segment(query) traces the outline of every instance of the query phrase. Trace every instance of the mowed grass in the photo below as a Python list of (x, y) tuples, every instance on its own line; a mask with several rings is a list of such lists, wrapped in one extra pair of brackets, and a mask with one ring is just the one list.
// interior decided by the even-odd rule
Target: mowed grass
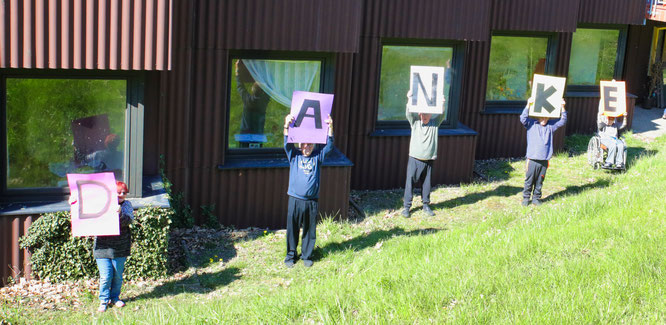
[(585, 150), (589, 136), (575, 136), (567, 138), (567, 150), (553, 158), (544, 183), (545, 204), (540, 207), (520, 207), (525, 161), (516, 159), (485, 162), (485, 180), (459, 186), (437, 187), (432, 196), (436, 217), (427, 217), (421, 211), (418, 196), (410, 219), (400, 217), (402, 190), (354, 192), (367, 215), (364, 220), (342, 221), (326, 218), (318, 225), (317, 260), (312, 268), (306, 268), (299, 262), (292, 270), (283, 267), (285, 245), (284, 232), (270, 232), (257, 238), (233, 243), (234, 257), (225, 263), (207, 260), (215, 257), (213, 248), (200, 268), (190, 270), (186, 279), (170, 281), (156, 288), (143, 288), (131, 283), (123, 288), (129, 306), (102, 314), (95, 314), (96, 300), (91, 295), (87, 310), (43, 312), (14, 305), (0, 306), (0, 316), (13, 323), (80, 323), (99, 322), (179, 324), (184, 323), (602, 323), (666, 323), (665, 207), (663, 200), (666, 190), (664, 137), (650, 143), (641, 142), (628, 135), (629, 167), (626, 173), (614, 173), (592, 169), (586, 162)]

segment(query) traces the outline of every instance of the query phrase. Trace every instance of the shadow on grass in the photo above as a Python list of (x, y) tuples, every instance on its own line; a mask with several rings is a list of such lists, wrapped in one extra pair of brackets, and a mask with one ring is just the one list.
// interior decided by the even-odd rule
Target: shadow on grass
[(394, 237), (403, 236), (418, 236), (437, 233), (438, 232), (447, 229), (443, 228), (430, 228), (407, 231), (401, 228), (395, 228), (388, 230), (378, 230), (338, 243), (330, 243), (322, 247), (315, 250), (313, 256), (313, 260), (319, 260), (340, 251), (351, 249), (358, 251), (374, 246), (378, 243)]
[(569, 186), (565, 189), (559, 192), (554, 193), (543, 199), (544, 202), (550, 201), (565, 196), (571, 195), (578, 194), (591, 189), (606, 187), (610, 185), (610, 180), (605, 179), (601, 180), (597, 180), (596, 182), (582, 185), (581, 186), (577, 185)]
[(183, 293), (206, 293), (227, 285), (240, 278), (240, 268), (232, 267), (217, 272), (196, 274), (191, 275), (181, 279), (169, 281), (158, 286), (149, 292), (141, 294), (135, 297), (127, 299), (127, 301), (134, 301), (138, 300), (159, 298), (167, 296), (171, 296)]
[(501, 185), (494, 189), (483, 192), (477, 193), (472, 193), (460, 198), (454, 198), (443, 202), (437, 203), (432, 205), (432, 207), (437, 209), (442, 208), (452, 208), (469, 204), (473, 204), (480, 201), (492, 196), (505, 197), (509, 197), (521, 192), (524, 188), (515, 186)]

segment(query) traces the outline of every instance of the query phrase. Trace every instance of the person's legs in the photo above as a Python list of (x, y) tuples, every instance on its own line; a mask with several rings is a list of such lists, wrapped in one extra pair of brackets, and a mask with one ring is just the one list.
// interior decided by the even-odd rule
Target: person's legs
[(421, 173), (425, 175), (423, 180), (422, 191), (422, 203), (425, 205), (430, 205), (431, 181), (431, 177), (433, 160), (423, 161)]
[(285, 263), (289, 266), (293, 265), (294, 261), (295, 261), (296, 251), (298, 244), (298, 238), (300, 227), (299, 219), (297, 214), (299, 213), (297, 205), (297, 201), (299, 200), (289, 195), (288, 200), (287, 230), (286, 238), (287, 250), (285, 259)]
[(533, 161), (535, 165), (534, 167), (536, 180), (535, 181), (534, 190), (532, 199), (533, 203), (537, 204), (541, 203), (543, 181), (544, 181), (548, 165), (548, 161)]
[(415, 174), (416, 174), (416, 159), (410, 156), (408, 159), (408, 163), (407, 168), (405, 189), (403, 201), (404, 201), (404, 205), (403, 205), (405, 209), (409, 209), (412, 205), (413, 193), (413, 185), (418, 179)]
[(616, 144), (617, 150), (615, 160), (615, 164), (618, 166), (622, 166), (625, 164), (624, 159), (625, 145), (620, 139), (616, 139)]
[(113, 274), (111, 287), (110, 294), (110, 302), (114, 303), (119, 300), (119, 296), (121, 291), (123, 280), (124, 264), (125, 266), (126, 257), (119, 257), (111, 260), (113, 268)]
[(316, 238), (316, 219), (318, 212), (318, 202), (314, 200), (305, 201), (305, 207), (303, 215), (303, 229), (301, 253), (301, 258), (303, 261), (305, 266), (312, 266), (312, 254), (315, 246)]
[(536, 171), (534, 165), (536, 164), (532, 160), (528, 159), (526, 161), (526, 173), (524, 185), (523, 196), (523, 205), (527, 205), (531, 197), (536, 178)]
[(616, 155), (618, 150), (617, 149), (616, 143), (615, 139), (607, 138), (609, 137), (602, 137), (601, 140), (601, 144), (607, 147), (608, 151), (607, 158), (605, 162), (608, 166), (609, 163), (611, 165), (616, 163), (615, 160)]
[(114, 271), (111, 259), (103, 258), (98, 258), (96, 260), (100, 276), (99, 285), (99, 299), (101, 304), (106, 304), (110, 303), (111, 287), (113, 279), (113, 275)]

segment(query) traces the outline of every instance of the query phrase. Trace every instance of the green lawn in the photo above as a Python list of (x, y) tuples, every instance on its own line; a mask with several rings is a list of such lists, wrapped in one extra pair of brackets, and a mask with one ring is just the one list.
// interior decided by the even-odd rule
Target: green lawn
[(353, 193), (368, 216), (362, 220), (342, 222), (328, 218), (319, 223), (315, 266), (307, 269), (300, 262), (291, 270), (282, 266), (285, 247), (284, 232), (270, 232), (252, 239), (219, 244), (234, 249), (227, 263), (210, 261), (218, 252), (214, 246), (200, 268), (191, 269), (183, 279), (169, 281), (155, 288), (146, 288), (130, 283), (123, 290), (129, 306), (102, 314), (93, 313), (97, 302), (92, 294), (84, 310), (43, 312), (9, 304), (0, 307), (0, 316), (13, 323), (57, 322), (62, 323), (114, 322), (129, 323), (443, 323), (666, 323), (666, 264), (663, 253), (666, 246), (666, 209), (662, 199), (666, 190), (666, 177), (663, 172), (666, 163), (665, 136), (651, 143), (643, 143), (628, 135), (629, 165), (627, 173), (613, 173), (592, 169), (586, 162), (585, 150), (589, 137), (577, 136), (567, 138), (567, 150), (553, 158), (544, 183), (545, 204), (537, 208), (520, 206), (525, 160), (501, 160), (479, 164), (487, 180), (459, 186), (437, 187), (432, 196), (436, 217), (426, 217), (416, 203), (410, 219), (399, 217), (402, 194), (400, 190)]

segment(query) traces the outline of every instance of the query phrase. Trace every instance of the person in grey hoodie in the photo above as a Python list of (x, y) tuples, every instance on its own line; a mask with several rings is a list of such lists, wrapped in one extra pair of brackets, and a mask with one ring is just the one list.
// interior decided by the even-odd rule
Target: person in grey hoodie
[(531, 202), (536, 205), (541, 205), (542, 187), (549, 161), (553, 154), (553, 135), (556, 130), (566, 124), (567, 118), (567, 113), (565, 110), (565, 102), (562, 100), (562, 111), (560, 119), (550, 119), (546, 117), (536, 119), (528, 117), (529, 107), (534, 104), (534, 98), (529, 98), (528, 102), (520, 116), (520, 121), (527, 130), (526, 134), (527, 138), (526, 163), (526, 176), (524, 185), (522, 205), (527, 206)]

